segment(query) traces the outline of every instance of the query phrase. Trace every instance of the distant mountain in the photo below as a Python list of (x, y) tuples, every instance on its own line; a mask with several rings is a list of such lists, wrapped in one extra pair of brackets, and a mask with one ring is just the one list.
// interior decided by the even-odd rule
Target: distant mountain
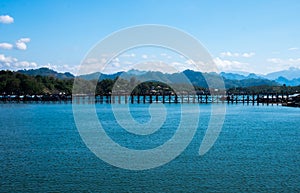
[(36, 76), (38, 75), (43, 76), (47, 76), (54, 77), (60, 79), (68, 79), (76, 77), (72, 74), (68, 72), (62, 73), (60, 73), (48, 68), (46, 68), (42, 67), (44, 68), (35, 69), (25, 70), (21, 70), (17, 71), (17, 72), (28, 75), (32, 76)]
[(276, 72), (270, 73), (264, 76), (266, 78), (271, 80), (275, 80), (279, 78), (280, 77), (286, 78), (286, 79), (290, 80), (300, 78), (300, 70), (299, 68), (291, 67), (287, 70), (284, 70)]
[(249, 74), (246, 76), (230, 73), (221, 73), (222, 76), (216, 73), (203, 73), (191, 70), (186, 70), (182, 72), (169, 74), (156, 71), (145, 71), (131, 70), (127, 72), (120, 72), (112, 74), (103, 74), (99, 72), (85, 75), (80, 75), (79, 77), (87, 80), (98, 79), (99, 75), (101, 75), (99, 80), (108, 79), (114, 79), (120, 76), (121, 78), (129, 80), (131, 77), (135, 77), (136, 79), (140, 81), (155, 80), (168, 83), (174, 83), (181, 84), (190, 82), (194, 85), (206, 88), (208, 87), (206, 79), (210, 80), (210, 87), (217, 87), (217, 81), (223, 78), (226, 88), (239, 87), (257, 86), (262, 85), (266, 85), (270, 86), (279, 85), (274, 81), (268, 80), (259, 76), (255, 74)]
[(130, 69), (132, 70), (127, 71), (127, 74), (136, 75), (142, 75), (148, 72), (146, 71), (142, 71), (134, 69)]
[(288, 86), (296, 86), (300, 85), (300, 69), (296, 68), (288, 68), (290, 69), (286, 70), (275, 72), (265, 75), (258, 75), (253, 73), (249, 73), (247, 76), (237, 73), (229, 73), (223, 72), (219, 74), (224, 78), (228, 80), (238, 80), (257, 79), (265, 79), (274, 81), (282, 85), (284, 84)]
[(241, 80), (246, 79), (246, 76), (239, 74), (235, 73), (231, 73), (221, 72), (220, 75), (224, 78), (230, 80)]
[(229, 73), (241, 75), (245, 76), (245, 77), (249, 75), (250, 73), (251, 72), (239, 71), (228, 71), (224, 73)]
[(245, 78), (248, 79), (267, 79), (260, 76), (255, 74), (255, 73), (251, 73)]
[(276, 82), (266, 79), (258, 79), (250, 78), (252, 79), (236, 80), (224, 80), (226, 87), (226, 88), (241, 87), (261, 86), (277, 86), (280, 84)]
[(102, 74), (103, 73), (97, 72), (88, 74), (80, 75), (77, 77), (87, 80), (94, 80), (99, 78)]
[(299, 86), (300, 84), (300, 78), (296, 79), (289, 80), (281, 76), (279, 77), (275, 80), (275, 81), (283, 85), (284, 84), (288, 86)]
[(98, 72), (96, 72), (94, 73), (82, 75), (80, 75), (77, 77), (87, 80), (96, 80), (98, 79), (100, 81), (104, 79), (115, 79), (115, 78), (120, 76), (123, 72), (119, 72), (112, 74), (105, 74)]
[(221, 72), (220, 74), (223, 78), (231, 80), (237, 80), (252, 79), (267, 79), (263, 77), (254, 73), (249, 73), (246, 75), (244, 75), (236, 73), (231, 73)]

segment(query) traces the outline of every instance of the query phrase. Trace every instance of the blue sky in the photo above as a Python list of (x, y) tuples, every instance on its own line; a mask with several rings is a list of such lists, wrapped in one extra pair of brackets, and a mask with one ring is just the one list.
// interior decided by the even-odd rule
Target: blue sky
[[(132, 26), (146, 24), (161, 24), (178, 28), (196, 37), (210, 53), (221, 71), (247, 71), (264, 74), (293, 67), (300, 68), (300, 2), (296, 0), (254, 0), (250, 1), (230, 0), (204, 0), (186, 1), (164, 0), (130, 0), (126, 1), (118, 0), (73, 1), (49, 0), (38, 1), (24, 0), (1, 0), (0, 5), (0, 68), (13, 70), (46, 66), (59, 71), (70, 71), (74, 73), (81, 61), (93, 46), (108, 35), (117, 30)], [(150, 49), (133, 51), (133, 56), (137, 58), (153, 54)], [(120, 63), (114, 71), (120, 70), (123, 63), (118, 60)], [(185, 62), (177, 61), (172, 62)]]

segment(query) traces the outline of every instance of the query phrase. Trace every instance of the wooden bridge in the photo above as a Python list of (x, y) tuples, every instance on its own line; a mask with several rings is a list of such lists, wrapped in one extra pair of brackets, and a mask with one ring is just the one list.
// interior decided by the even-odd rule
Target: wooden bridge
[(127, 103), (135, 104), (158, 103), (182, 103), (193, 104), (197, 103), (201, 104), (216, 103), (230, 103), (235, 104), (239, 103), (248, 104), (283, 104), (287, 104), (289, 98), (289, 94), (276, 94), (238, 94), (224, 95), (214, 94), (216, 95), (208, 94), (183, 94), (177, 95), (173, 94), (165, 95), (129, 95), (125, 94), (115, 95), (85, 95), (81, 94), (77, 95), (61, 95), (57, 94), (53, 95), (0, 95), (0, 103), (65, 103), (88, 104), (129, 104)]

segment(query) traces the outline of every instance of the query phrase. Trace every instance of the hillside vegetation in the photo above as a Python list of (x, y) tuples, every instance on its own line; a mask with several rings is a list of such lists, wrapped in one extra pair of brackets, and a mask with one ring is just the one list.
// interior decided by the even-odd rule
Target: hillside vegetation
[[(92, 93), (96, 92), (96, 94), (110, 94), (114, 86), (121, 92), (125, 92), (132, 91), (133, 94), (143, 94), (168, 93), (176, 91), (184, 91), (188, 92), (194, 90), (199, 91), (199, 93), (208, 93), (209, 91), (207, 85), (203, 76), (196, 76), (198, 72), (186, 71), (185, 74), (191, 80), (189, 80), (194, 86), (194, 88), (189, 87), (188, 85), (179, 81), (179, 75), (170, 77), (167, 78), (172, 79), (173, 83), (167, 84), (157, 81), (146, 81), (140, 80), (135, 77), (121, 78), (116, 76), (113, 80), (109, 78), (100, 80), (87, 80), (80, 78), (76, 79), (79, 86), (78, 88), (74, 88), (74, 93)], [(58, 93), (72, 94), (74, 78), (58, 78), (54, 76), (28, 75), (19, 72), (5, 71), (1, 70), (0, 73), (0, 94), (17, 94), (21, 95), (28, 94), (60, 94)], [(292, 93), (300, 92), (300, 86), (281, 86), (277, 84), (267, 84), (270, 82), (260, 82), (265, 80), (250, 79), (244, 80), (238, 80), (234, 81), (225, 79), (225, 84), (229, 93)], [(213, 78), (214, 74), (209, 77)]]

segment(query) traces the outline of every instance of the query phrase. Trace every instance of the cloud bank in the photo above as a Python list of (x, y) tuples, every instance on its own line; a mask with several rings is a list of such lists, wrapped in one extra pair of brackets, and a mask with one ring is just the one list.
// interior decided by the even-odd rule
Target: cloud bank
[(224, 52), (220, 53), (220, 56), (223, 57), (238, 57), (249, 58), (254, 56), (255, 54), (254, 52), (244, 53), (237, 53), (227, 52)]
[(16, 70), (22, 68), (20, 69), (25, 69), (36, 68), (38, 66), (35, 62), (21, 61), (20, 61), (16, 58), (9, 56), (5, 56), (4, 54), (0, 54), (0, 68), (2, 69), (6, 69), (8, 68), (12, 70)]

